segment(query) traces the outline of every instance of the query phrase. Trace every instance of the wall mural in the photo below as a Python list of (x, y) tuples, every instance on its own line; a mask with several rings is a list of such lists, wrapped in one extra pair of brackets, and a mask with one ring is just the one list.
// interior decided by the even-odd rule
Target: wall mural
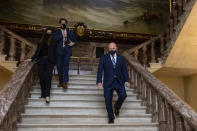
[(84, 22), (87, 26), (87, 28), (94, 29), (98, 29), (105, 30), (126, 32), (135, 33), (158, 34), (162, 31), (168, 18), (169, 10), (169, 0), (0, 0), (0, 20), (7, 22), (13, 22), (34, 24), (51, 25), (58, 25), (58, 20), (61, 16), (67, 18), (69, 22), (69, 26), (73, 27), (77, 22)]

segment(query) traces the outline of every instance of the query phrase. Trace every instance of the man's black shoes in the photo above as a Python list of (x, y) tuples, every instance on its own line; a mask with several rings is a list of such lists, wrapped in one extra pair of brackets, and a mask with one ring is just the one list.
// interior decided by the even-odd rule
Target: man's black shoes
[(109, 119), (108, 123), (111, 124), (115, 123), (114, 122), (114, 118), (109, 118)]

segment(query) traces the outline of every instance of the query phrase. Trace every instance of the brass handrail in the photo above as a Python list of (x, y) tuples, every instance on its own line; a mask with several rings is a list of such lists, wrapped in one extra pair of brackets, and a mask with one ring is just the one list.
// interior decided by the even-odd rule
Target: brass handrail
[(94, 60), (99, 60), (99, 58), (87, 57), (79, 57), (71, 56), (71, 59), (77, 59), (78, 67), (78, 69), (77, 74), (80, 75), (81, 65), (81, 59)]

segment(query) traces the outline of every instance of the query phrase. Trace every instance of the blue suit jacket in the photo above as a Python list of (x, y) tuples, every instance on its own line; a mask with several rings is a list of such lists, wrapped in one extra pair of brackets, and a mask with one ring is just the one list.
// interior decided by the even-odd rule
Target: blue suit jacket
[[(109, 54), (107, 54), (103, 55), (100, 59), (99, 66), (98, 65), (97, 79), (97, 83), (103, 82), (102, 81), (102, 72), (104, 69), (104, 78), (103, 87), (107, 87), (111, 86), (114, 79), (113, 76), (114, 76), (113, 73), (113, 65)], [(121, 85), (124, 85), (125, 82), (128, 82), (128, 74), (125, 61), (123, 56), (121, 56), (117, 54), (116, 70), (116, 74)]]
[(70, 32), (67, 28), (67, 40), (65, 44), (66, 45), (64, 49), (63, 46), (63, 37), (62, 32), (60, 29), (56, 31), (54, 35), (54, 38), (56, 42), (57, 46), (57, 54), (60, 55), (65, 54), (72, 55), (72, 47), (68, 45), (70, 42), (70, 40), (75, 43), (76, 46), (78, 43), (75, 37), (75, 36), (71, 30)]

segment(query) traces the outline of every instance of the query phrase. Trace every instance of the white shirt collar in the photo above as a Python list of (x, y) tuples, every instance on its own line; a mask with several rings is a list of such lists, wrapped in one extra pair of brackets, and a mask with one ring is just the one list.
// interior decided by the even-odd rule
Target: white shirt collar
[(64, 30), (65, 34), (68, 32), (66, 31), (68, 30), (64, 29), (65, 30), (61, 29), (62, 33)]
[[(116, 62), (117, 56), (116, 52), (114, 55), (115, 60)], [(110, 57), (112, 60), (112, 55), (110, 53)]]

